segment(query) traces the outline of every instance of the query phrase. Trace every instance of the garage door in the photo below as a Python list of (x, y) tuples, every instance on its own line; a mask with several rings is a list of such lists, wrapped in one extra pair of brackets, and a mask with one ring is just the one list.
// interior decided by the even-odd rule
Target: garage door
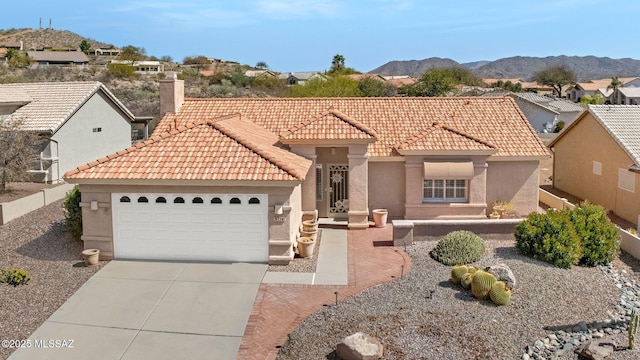
[(247, 194), (228, 195), (205, 194), (113, 193), (112, 198), (114, 241), (114, 257), (119, 259), (222, 261), (268, 262), (268, 235), (267, 210), (268, 198), (266, 194)]

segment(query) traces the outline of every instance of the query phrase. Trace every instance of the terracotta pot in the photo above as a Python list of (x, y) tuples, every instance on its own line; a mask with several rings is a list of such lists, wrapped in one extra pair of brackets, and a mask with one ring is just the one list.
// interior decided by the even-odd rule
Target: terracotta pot
[(97, 265), (99, 262), (99, 250), (97, 249), (87, 249), (83, 251), (82, 252), (83, 257), (86, 265), (89, 266)]
[(307, 220), (302, 222), (304, 232), (305, 231), (317, 231), (319, 223), (317, 221), (311, 220)]
[(297, 244), (298, 250), (298, 254), (302, 257), (304, 258), (313, 256), (314, 248), (315, 250), (316, 241), (308, 237), (301, 237), (300, 239), (299, 237)]
[(491, 213), (489, 216), (489, 218), (493, 220), (500, 219), (501, 215), (496, 213)]
[(308, 231), (303, 229), (304, 230), (300, 231), (300, 236), (303, 237), (311, 238), (314, 241), (318, 240), (317, 239), (318, 230), (317, 229)]
[(380, 228), (385, 227), (387, 222), (388, 210), (386, 209), (375, 209), (372, 211), (374, 220), (375, 226)]

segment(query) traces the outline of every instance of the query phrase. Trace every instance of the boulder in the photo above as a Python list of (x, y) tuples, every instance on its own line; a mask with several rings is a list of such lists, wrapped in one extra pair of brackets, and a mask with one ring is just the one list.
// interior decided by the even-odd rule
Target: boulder
[(513, 289), (516, 285), (516, 280), (514, 275), (510, 268), (504, 263), (498, 263), (500, 264), (493, 265), (486, 268), (485, 270), (495, 276), (497, 280), (505, 282), (509, 289)]
[(383, 354), (383, 346), (378, 339), (367, 334), (358, 332), (344, 338), (337, 346), (336, 353), (339, 358), (345, 360), (376, 360), (382, 358)]
[(616, 346), (610, 339), (596, 339), (585, 342), (574, 351), (587, 359), (596, 360), (603, 360), (611, 356), (615, 350)]

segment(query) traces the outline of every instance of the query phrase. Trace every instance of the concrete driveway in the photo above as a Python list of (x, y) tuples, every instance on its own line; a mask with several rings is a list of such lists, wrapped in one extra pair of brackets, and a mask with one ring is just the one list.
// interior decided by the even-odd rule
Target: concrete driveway
[(168, 262), (112, 261), (89, 280), (29, 337), (28, 347), (16, 350), (9, 359), (13, 360), (30, 359), (106, 359), (235, 359), (258, 289), (267, 269), (267, 265), (242, 263), (224, 264)]

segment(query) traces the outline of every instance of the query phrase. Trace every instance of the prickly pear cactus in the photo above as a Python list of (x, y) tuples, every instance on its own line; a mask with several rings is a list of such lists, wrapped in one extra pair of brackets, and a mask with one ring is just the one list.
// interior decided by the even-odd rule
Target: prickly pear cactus
[(510, 290), (504, 281), (496, 281), (492, 286), (490, 292), (490, 297), (493, 302), (498, 305), (506, 305), (509, 303), (511, 294)]
[(461, 286), (466, 290), (469, 290), (471, 287), (471, 285), (473, 277), (474, 274), (469, 272), (463, 275), (460, 282)]
[(473, 296), (478, 299), (485, 300), (489, 298), (489, 293), (494, 283), (497, 281), (494, 275), (483, 270), (479, 270), (474, 273), (471, 285), (471, 289)]
[(457, 265), (452, 268), (451, 273), (451, 279), (452, 283), (456, 285), (460, 285), (461, 276), (468, 272), (467, 267), (466, 265)]

